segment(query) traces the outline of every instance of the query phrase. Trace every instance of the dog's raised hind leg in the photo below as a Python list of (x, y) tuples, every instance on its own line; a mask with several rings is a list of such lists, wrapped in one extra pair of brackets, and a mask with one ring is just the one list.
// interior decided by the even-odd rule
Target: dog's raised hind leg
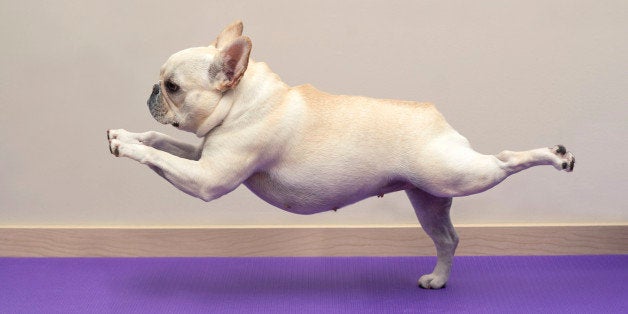
[(484, 155), (472, 150), (468, 145), (459, 145), (444, 141), (435, 146), (420, 160), (431, 166), (427, 168), (421, 168), (417, 173), (423, 172), (422, 176), (409, 177), (410, 183), (433, 195), (441, 197), (454, 197), (465, 196), (482, 192), (494, 187), (509, 176), (534, 166), (551, 165), (557, 169), (569, 172), (573, 171), (575, 164), (575, 159), (572, 153), (567, 151), (564, 146), (558, 145), (548, 148), (542, 148), (519, 152), (509, 151), (504, 151), (496, 155)]
[(432, 273), (424, 275), (419, 279), (418, 283), (422, 288), (431, 289), (439, 289), (443, 287), (449, 278), (455, 251), (458, 244), (458, 238), (450, 219), (450, 208), (452, 203), (452, 199), (433, 196), (417, 188), (406, 191), (421, 225), (425, 231), (431, 238), (435, 245), (437, 253), (437, 263)]
[(569, 172), (573, 171), (575, 164), (575, 159), (572, 153), (567, 151), (565, 147), (561, 145), (557, 145), (553, 147), (537, 149), (523, 152), (504, 151), (495, 156), (503, 163), (503, 167), (508, 173), (510, 175), (534, 166), (541, 165), (552, 165), (557, 169)]

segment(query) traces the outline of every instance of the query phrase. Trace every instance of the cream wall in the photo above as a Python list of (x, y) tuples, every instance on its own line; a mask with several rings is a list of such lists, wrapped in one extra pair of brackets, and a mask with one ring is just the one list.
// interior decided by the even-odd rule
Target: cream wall
[(154, 122), (144, 105), (161, 65), (170, 54), (185, 47), (209, 44), (223, 27), (236, 18), (245, 21), (245, 33), (253, 39), (253, 59), (265, 61), (290, 85), (310, 83), (327, 92), (435, 102), (453, 126), (470, 139), (477, 151), (494, 154), (503, 149), (519, 150), (562, 143), (576, 154), (578, 163), (574, 174), (560, 173), (549, 167), (536, 168), (514, 176), (487, 193), (454, 200), (453, 219), (457, 223), (628, 223), (625, 181), (628, 173), (626, 135), (628, 92), (628, 2), (624, 1), (271, 1), (36, 1), (0, 2), (0, 226), (30, 225), (183, 226), (232, 225), (366, 225), (417, 224), (404, 192), (373, 199), (337, 211), (305, 217), (286, 213), (269, 206), (244, 188), (208, 204), (179, 192), (147, 168), (129, 160), (113, 158), (109, 153), (104, 132), (109, 128), (126, 128), (133, 131), (157, 130), (196, 142), (195, 138)]

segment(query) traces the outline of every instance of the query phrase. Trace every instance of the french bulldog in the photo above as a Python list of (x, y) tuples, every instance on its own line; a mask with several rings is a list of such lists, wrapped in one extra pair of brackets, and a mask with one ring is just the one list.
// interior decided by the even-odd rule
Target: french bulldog
[(511, 175), (534, 166), (547, 165), (569, 172), (574, 169), (575, 157), (561, 145), (518, 152), (503, 151), (495, 155), (484, 155), (473, 150), (467, 139), (454, 130), (431, 103), (327, 94), (310, 85), (288, 86), (264, 63), (250, 60), (252, 42), (247, 36), (242, 36), (243, 24), (238, 20), (224, 29), (213, 43), (206, 47), (189, 48), (173, 54), (161, 68), (159, 81), (154, 85), (147, 103), (151, 114), (159, 122), (196, 134), (203, 141), (198, 145), (191, 145), (157, 132), (133, 133), (120, 129), (107, 131), (110, 152), (117, 157), (127, 157), (146, 165), (183, 192), (206, 201), (221, 197), (243, 184), (263, 200), (285, 211), (305, 215), (338, 209), (366, 198), (402, 190), (406, 192), (422, 227), (434, 242), (437, 252), (437, 262), (432, 273), (424, 275), (417, 281), (422, 288), (441, 289), (448, 280), (458, 239), (450, 218), (452, 198), (474, 194), (490, 189)]

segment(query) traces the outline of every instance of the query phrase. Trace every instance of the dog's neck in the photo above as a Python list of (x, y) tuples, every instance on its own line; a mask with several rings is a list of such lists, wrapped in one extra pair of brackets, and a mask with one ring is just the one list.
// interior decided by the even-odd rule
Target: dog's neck
[(272, 99), (276, 97), (282, 97), (289, 88), (268, 66), (267, 63), (250, 60), (247, 70), (233, 92), (233, 105), (231, 110), (224, 122), (229, 122), (237, 120), (246, 116), (256, 116), (259, 120), (260, 112), (268, 111), (275, 104), (279, 102)]
[(247, 116), (254, 116), (259, 118), (264, 111), (269, 111), (276, 102), (271, 98), (280, 97), (290, 88), (263, 62), (255, 62), (249, 59), (249, 64), (245, 73), (240, 81), (234, 89), (225, 92), (214, 111), (195, 133), (199, 137), (205, 137), (211, 130), (220, 125), (231, 124), (240, 119), (246, 119)]

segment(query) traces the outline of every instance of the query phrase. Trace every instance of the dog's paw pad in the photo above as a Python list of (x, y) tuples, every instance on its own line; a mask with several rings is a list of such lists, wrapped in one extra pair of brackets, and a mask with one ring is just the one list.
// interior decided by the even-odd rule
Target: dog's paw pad
[(418, 283), (421, 288), (428, 289), (439, 289), (444, 288), (448, 278), (445, 277), (447, 276), (441, 276), (433, 274), (426, 274), (421, 277), (418, 281)]
[(566, 148), (562, 145), (557, 145), (552, 148), (552, 149), (556, 155), (562, 156), (566, 154), (567, 152)]
[(569, 172), (573, 172), (575, 165), (575, 159), (574, 155), (570, 152), (562, 145), (557, 145), (549, 149), (560, 159), (560, 160), (556, 166), (557, 169), (562, 170)]

